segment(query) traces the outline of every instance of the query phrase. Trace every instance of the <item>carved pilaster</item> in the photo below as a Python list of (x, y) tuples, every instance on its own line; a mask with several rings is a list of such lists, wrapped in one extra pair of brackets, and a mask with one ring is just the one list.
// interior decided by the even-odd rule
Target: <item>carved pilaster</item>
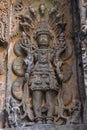
[(0, 3), (0, 39), (2, 39), (6, 41), (8, 41), (9, 35), (9, 24), (10, 18), (9, 20), (10, 17), (10, 13), (9, 15), (10, 11), (9, 8), (10, 10), (10, 0), (1, 0)]
[(86, 90), (86, 96), (87, 94), (87, 1), (85, 0), (79, 0), (80, 15), (81, 23), (81, 29), (80, 36), (82, 51), (82, 57), (83, 63), (84, 75), (84, 79)]
[(9, 24), (10, 16), (9, 12), (10, 6), (10, 0), (0, 0), (0, 128), (2, 128), (2, 123), (4, 118), (3, 115), (3, 111), (5, 107), (5, 96), (6, 92), (7, 78), (7, 51), (9, 39)]

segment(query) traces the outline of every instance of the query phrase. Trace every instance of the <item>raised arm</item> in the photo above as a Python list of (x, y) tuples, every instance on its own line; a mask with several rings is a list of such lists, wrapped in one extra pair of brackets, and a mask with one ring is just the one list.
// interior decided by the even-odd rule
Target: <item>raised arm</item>
[(26, 64), (25, 77), (25, 78), (28, 83), (29, 77), (30, 75), (32, 70), (33, 64), (34, 63), (33, 60), (33, 55), (32, 44), (30, 40), (24, 32), (23, 33), (23, 38), (20, 44), (21, 48), (25, 51), (26, 55), (25, 59), (24, 60), (25, 66)]
[(56, 68), (56, 72), (59, 79), (61, 82), (63, 79), (63, 74), (61, 70), (63, 63), (63, 61), (58, 59), (55, 59), (54, 62), (54, 64)]
[(61, 70), (63, 63), (63, 61), (61, 59), (62, 52), (63, 54), (66, 49), (66, 44), (65, 37), (63, 33), (61, 33), (59, 37), (58, 42), (55, 46), (54, 48), (55, 52), (54, 64), (56, 68), (56, 72), (58, 76), (61, 81), (63, 80), (63, 75)]
[(32, 71), (34, 61), (33, 60), (33, 55), (31, 51), (28, 51), (27, 57), (24, 59), (25, 65), (26, 65), (25, 78), (26, 79), (28, 80), (30, 75)]

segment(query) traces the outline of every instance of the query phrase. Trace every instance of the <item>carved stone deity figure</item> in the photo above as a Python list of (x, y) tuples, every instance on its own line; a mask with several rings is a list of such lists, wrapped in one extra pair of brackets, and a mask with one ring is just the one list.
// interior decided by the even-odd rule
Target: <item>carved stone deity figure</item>
[[(25, 61), (26, 66), (26, 70), (25, 75), (26, 82), (29, 81), (28, 83), (29, 89), (32, 95), (33, 107), (33, 109), (35, 117), (35, 122), (39, 123), (43, 123), (44, 120), (47, 123), (51, 123), (55, 120), (54, 119), (55, 103), (57, 95), (63, 79), (63, 76), (61, 72), (61, 67), (63, 62), (60, 59), (60, 52), (61, 54), (64, 50), (65, 49), (63, 45), (61, 50), (60, 51), (58, 46), (55, 48), (51, 48), (50, 45), (52, 40), (52, 36), (51, 32), (50, 32), (45, 20), (41, 20), (38, 25), (37, 30), (36, 28), (35, 39), (36, 41), (38, 46), (36, 50), (34, 51), (32, 51), (32, 49), (30, 41), (27, 41), (27, 44), (25, 41), (21, 43), (21, 47), (27, 52), (27, 56), (24, 61)], [(43, 113), (45, 113), (45, 116), (43, 116)]]
[[(10, 100), (7, 100), (7, 103), (6, 103), (6, 114), (8, 116), (8, 120), (7, 120), (8, 121), (8, 124), (10, 128), (18, 127), (18, 125), (20, 123), (20, 109), (15, 99), (10, 99)], [(6, 118), (7, 119), (7, 118)]]
[[(67, 35), (63, 32), (65, 31), (66, 23), (64, 19), (64, 14), (61, 13), (56, 6), (51, 8), (50, 6), (49, 11), (48, 11), (44, 4), (40, 4), (38, 10), (32, 6), (29, 7), (29, 14), (24, 14), (20, 16), (19, 28), (22, 34), (22, 37), (15, 43), (14, 48), (14, 52), (17, 57), (16, 58), (13, 62), (12, 67), (13, 72), (17, 77), (13, 83), (11, 89), (12, 94), (12, 98), (17, 100), (17, 107), (15, 107), (14, 103), (12, 106), (10, 103), (11, 109), (10, 107), (8, 112), (7, 110), (8, 115), (10, 115), (9, 123), (11, 127), (24, 127), (32, 125), (36, 123), (41, 124), (48, 124), (55, 123), (59, 125), (67, 123), (65, 124), (77, 123), (77, 119), (79, 118), (80, 112), (76, 103), (73, 105), (72, 102), (74, 97), (73, 94), (72, 90), (69, 84), (68, 83), (72, 75), (72, 67), (67, 62), (72, 55), (72, 48), (70, 49), (71, 46), (68, 40), (66, 41), (65, 35)], [(12, 120), (13, 115), (14, 116), (14, 120)], [(71, 111), (72, 107), (73, 107), (73, 111)], [(12, 111), (12, 114), (9, 112)], [(76, 109), (75, 107), (76, 104)]]

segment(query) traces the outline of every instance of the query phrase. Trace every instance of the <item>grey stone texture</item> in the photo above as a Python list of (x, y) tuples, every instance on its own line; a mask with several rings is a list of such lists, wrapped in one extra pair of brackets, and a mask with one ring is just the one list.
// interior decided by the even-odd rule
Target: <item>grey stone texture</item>
[(64, 125), (60, 126), (56, 125), (52, 125), (48, 124), (49, 125), (45, 124), (47, 125), (44, 124), (42, 125), (38, 124), (40, 125), (36, 125), (26, 128), (13, 128), (15, 129), (11, 128), (13, 129), (7, 129), (9, 128), (3, 130), (87, 130), (87, 124), (83, 124), (73, 125)]
[(84, 109), (83, 119), (84, 123), (87, 123), (87, 96), (86, 99)]

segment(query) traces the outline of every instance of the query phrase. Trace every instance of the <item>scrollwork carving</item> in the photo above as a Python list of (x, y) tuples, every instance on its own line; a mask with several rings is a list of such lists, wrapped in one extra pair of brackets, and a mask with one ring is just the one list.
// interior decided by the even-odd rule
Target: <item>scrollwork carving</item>
[(25, 68), (24, 65), (25, 67), (24, 63), (23, 58), (19, 57), (15, 59), (13, 63), (13, 70), (16, 75), (19, 76), (23, 77), (25, 72)]
[(15, 44), (14, 48), (14, 52), (19, 58), (19, 56), (23, 56), (24, 54), (22, 48), (21, 49), (20, 44), (21, 40), (20, 40)]
[[(17, 106), (20, 111), (20, 113), (15, 112), (16, 117), (19, 116), (20, 121), (13, 122), (15, 123), (10, 127), (24, 127), (28, 122), (28, 125), (33, 125), (34, 123), (43, 124), (43, 123), (48, 124), (57, 123), (58, 125), (60, 118), (62, 121), (61, 125), (68, 122), (68, 115), (69, 117), (74, 114), (74, 110), (70, 114), (69, 111), (70, 105), (72, 104), (73, 98), (73, 94), (67, 85), (67, 89), (70, 93), (69, 98), (67, 101), (66, 95), (67, 95), (66, 91), (63, 91), (63, 87), (68, 84), (72, 76), (72, 67), (68, 61), (71, 57), (72, 55), (72, 51), (71, 46), (69, 41), (68, 44), (66, 39), (65, 32), (67, 23), (66, 23), (64, 18), (64, 14), (60, 12), (57, 6), (53, 7), (53, 5), (51, 2), (51, 6), (48, 10), (46, 7), (46, 4), (43, 3), (39, 4), (38, 9), (34, 8), (33, 4), (28, 7), (29, 11), (27, 14), (25, 13), (19, 15), (19, 23), (20, 39), (15, 43), (14, 48), (14, 52), (16, 56), (15, 60), (13, 62), (12, 66), (13, 72), (18, 78), (14, 81), (11, 89), (13, 98), (18, 102)], [(12, 105), (10, 109), (11, 109), (15, 108)], [(69, 46), (71, 47), (69, 51)], [(57, 105), (57, 109), (55, 108)], [(14, 116), (14, 112), (12, 112), (13, 114)], [(19, 123), (17, 122), (21, 122), (21, 124)], [(64, 99), (65, 96), (65, 101)], [(80, 108), (79, 111), (80, 113)]]
[(22, 96), (23, 94), (22, 89), (23, 91), (23, 86), (24, 78), (19, 78), (14, 81), (11, 89), (12, 89), (12, 93), (15, 99), (16, 98), (18, 100), (22, 100)]

